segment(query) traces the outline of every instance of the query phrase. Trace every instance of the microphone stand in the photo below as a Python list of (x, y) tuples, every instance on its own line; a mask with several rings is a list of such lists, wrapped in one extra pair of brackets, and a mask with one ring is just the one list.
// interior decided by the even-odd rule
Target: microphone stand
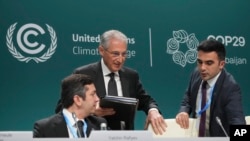
[(82, 138), (79, 128), (77, 122), (76, 115), (73, 111), (72, 115), (73, 119), (74, 119), (77, 130), (77, 134), (79, 138)]
[(228, 137), (229, 137), (223, 126), (219, 117), (217, 116), (216, 115), (216, 120), (219, 125), (223, 131), (227, 138)]

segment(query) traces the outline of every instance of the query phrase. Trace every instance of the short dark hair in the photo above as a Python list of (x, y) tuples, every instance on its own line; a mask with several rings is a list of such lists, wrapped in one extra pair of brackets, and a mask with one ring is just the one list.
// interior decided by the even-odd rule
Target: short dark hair
[(211, 52), (215, 51), (217, 54), (220, 60), (225, 60), (226, 53), (225, 46), (220, 42), (216, 40), (212, 39), (207, 39), (209, 40), (205, 40), (200, 43), (197, 48), (197, 51)]
[(63, 79), (61, 83), (61, 100), (63, 108), (67, 108), (73, 104), (73, 98), (75, 95), (79, 95), (80, 96), (84, 99), (85, 99), (85, 94), (87, 90), (85, 86), (86, 85), (93, 84), (93, 80), (90, 77), (90, 76), (82, 74), (71, 74)]

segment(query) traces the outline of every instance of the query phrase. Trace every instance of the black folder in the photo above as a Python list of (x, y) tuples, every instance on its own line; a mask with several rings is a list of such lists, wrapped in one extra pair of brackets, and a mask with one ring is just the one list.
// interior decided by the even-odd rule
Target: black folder
[[(106, 118), (108, 122), (108, 126), (113, 130), (120, 130), (124, 128), (127, 130), (133, 129), (135, 127), (132, 127), (131, 123), (135, 122), (134, 121), (138, 105), (138, 99), (134, 98), (118, 96), (106, 96), (100, 99), (100, 107), (105, 108), (113, 108), (116, 112), (114, 115), (106, 116)], [(123, 126), (121, 122), (125, 122), (125, 127), (120, 127)]]

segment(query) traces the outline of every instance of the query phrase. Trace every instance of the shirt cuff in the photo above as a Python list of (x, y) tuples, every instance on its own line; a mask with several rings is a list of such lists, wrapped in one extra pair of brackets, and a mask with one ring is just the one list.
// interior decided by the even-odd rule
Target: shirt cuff
[(154, 110), (159, 112), (157, 108), (153, 108), (149, 109), (148, 114), (149, 112)]

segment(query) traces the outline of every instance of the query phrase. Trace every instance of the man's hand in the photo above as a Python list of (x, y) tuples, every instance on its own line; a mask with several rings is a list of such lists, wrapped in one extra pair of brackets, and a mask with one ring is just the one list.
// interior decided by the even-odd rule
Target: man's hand
[(176, 121), (180, 126), (181, 128), (188, 129), (189, 127), (189, 117), (188, 113), (184, 112), (180, 112), (180, 113), (176, 115)]
[(104, 116), (111, 115), (115, 114), (115, 112), (113, 108), (101, 108), (99, 105), (99, 103), (96, 107), (95, 113), (93, 113), (97, 116)]
[(149, 123), (150, 123), (152, 127), (154, 132), (157, 136), (157, 134), (162, 134), (166, 131), (167, 125), (164, 120), (163, 116), (157, 111), (159, 110), (152, 110), (150, 111), (149, 111), (146, 121), (144, 129), (146, 130), (148, 127)]

